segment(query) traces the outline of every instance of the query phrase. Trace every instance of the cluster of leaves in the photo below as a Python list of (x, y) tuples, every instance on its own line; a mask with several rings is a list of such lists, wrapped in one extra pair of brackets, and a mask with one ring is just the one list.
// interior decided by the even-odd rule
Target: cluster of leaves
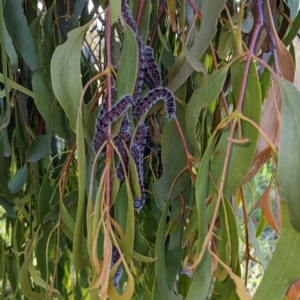
[[(0, 82), (0, 204), (5, 211), (2, 217), (10, 234), (6, 238), (0, 235), (0, 276), (3, 298), (9, 285), (11, 296), (15, 299), (223, 299), (250, 299), (246, 287), (249, 263), (258, 262), (266, 271), (253, 299), (283, 299), (290, 285), (300, 276), (300, 258), (297, 252), (300, 246), (300, 201), (299, 137), (300, 125), (298, 116), (300, 92), (293, 86), (295, 53), (292, 42), (300, 27), (300, 14), (293, 14), (285, 1), (261, 0), (241, 2), (220, 0), (200, 1), (147, 0), (83, 1), (38, 1), (39, 7), (30, 1), (7, 0), (0, 3), (0, 37), (1, 49)], [(281, 236), (268, 267), (257, 241), (267, 222)], [(252, 177), (271, 159), (275, 167), (267, 187), (258, 202), (253, 203)], [(270, 187), (275, 185), (275, 203), (271, 204)], [(239, 253), (241, 241), (246, 244), (244, 256)], [(241, 274), (241, 260), (245, 261), (245, 273)], [(260, 214), (259, 224), (255, 220), (254, 215)]]

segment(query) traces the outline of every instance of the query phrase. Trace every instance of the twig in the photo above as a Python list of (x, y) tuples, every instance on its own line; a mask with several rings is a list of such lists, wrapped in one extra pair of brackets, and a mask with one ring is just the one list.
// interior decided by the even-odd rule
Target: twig
[(154, 41), (154, 39), (156, 35), (157, 30), (159, 22), (165, 9), (166, 5), (166, 0), (164, 0), (162, 4), (158, 7), (158, 13), (153, 30), (152, 29), (152, 34), (151, 39), (149, 45), (152, 46)]
[(250, 64), (252, 59), (254, 48), (260, 29), (263, 25), (262, 12), (262, 0), (258, 0), (255, 2), (256, 8), (255, 23), (253, 32), (247, 56), (242, 82), (241, 89), (238, 101), (237, 107), (237, 111), (241, 113), (242, 112), (242, 108), (244, 97), (245, 92), (246, 90), (247, 80), (249, 72)]

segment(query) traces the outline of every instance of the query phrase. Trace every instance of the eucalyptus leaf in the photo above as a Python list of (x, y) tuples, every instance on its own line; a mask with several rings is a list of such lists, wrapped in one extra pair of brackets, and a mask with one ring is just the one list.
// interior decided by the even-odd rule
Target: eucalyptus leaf
[(45, 155), (47, 151), (47, 147), (49, 136), (47, 135), (40, 135), (42, 136), (37, 136), (33, 141), (27, 153), (27, 161), (33, 163), (38, 161)]
[(281, 137), (279, 150), (278, 169), (278, 189), (281, 199), (286, 202), (290, 212), (290, 220), (295, 229), (300, 233), (300, 201), (299, 203), (300, 186), (298, 183), (300, 179), (300, 154), (297, 150), (300, 144), (300, 122), (298, 114), (300, 107), (299, 99), (300, 93), (294, 85), (283, 79), (278, 79), (279, 84), (282, 97), (281, 133)]
[(38, 65), (38, 60), (35, 48), (32, 37), (29, 30), (26, 18), (24, 14), (22, 6), (20, 1), (17, 0), (5, 1), (4, 14), (5, 22), (14, 43), (16, 47), (20, 52), (26, 64), (33, 70), (37, 69)]

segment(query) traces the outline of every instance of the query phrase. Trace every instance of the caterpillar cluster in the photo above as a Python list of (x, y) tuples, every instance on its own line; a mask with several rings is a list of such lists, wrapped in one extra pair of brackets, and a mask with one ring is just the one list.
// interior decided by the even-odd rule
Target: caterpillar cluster
[[(142, 40), (139, 35), (137, 25), (131, 14), (126, 0), (121, 0), (121, 12), (125, 21), (131, 28), (135, 34), (138, 47), (138, 68), (136, 80), (132, 95), (124, 95), (120, 99), (116, 99), (117, 91), (113, 86), (111, 92), (113, 106), (108, 110), (108, 92), (103, 98), (102, 104), (95, 125), (95, 132), (92, 144), (93, 150), (97, 153), (100, 149), (105, 141), (110, 138), (108, 133), (109, 125), (123, 117), (119, 132), (112, 140), (118, 151), (121, 158), (116, 167), (116, 175), (118, 179), (122, 180), (128, 171), (129, 163), (129, 159), (128, 152), (130, 152), (136, 167), (139, 182), (140, 192), (140, 197), (134, 194), (134, 209), (138, 211), (145, 205), (145, 194), (144, 169), (143, 165), (145, 148), (147, 146), (152, 149), (156, 157), (157, 165), (157, 177), (159, 178), (162, 174), (161, 150), (152, 137), (150, 131), (149, 126), (143, 123), (139, 123), (136, 128), (134, 137), (132, 137), (131, 123), (129, 117), (128, 110), (133, 108), (132, 113), (135, 121), (139, 120), (144, 115), (160, 100), (164, 101), (167, 118), (172, 121), (175, 117), (176, 107), (175, 99), (173, 93), (166, 88), (162, 87), (162, 78), (154, 57), (154, 52), (152, 48), (143, 44)], [(120, 264), (113, 279), (114, 287), (118, 286), (124, 269)], [(111, 267), (116, 263), (121, 254), (117, 250), (114, 246)], [(143, 98), (141, 95), (143, 85), (150, 90)], [(106, 150), (102, 147), (102, 151)]]

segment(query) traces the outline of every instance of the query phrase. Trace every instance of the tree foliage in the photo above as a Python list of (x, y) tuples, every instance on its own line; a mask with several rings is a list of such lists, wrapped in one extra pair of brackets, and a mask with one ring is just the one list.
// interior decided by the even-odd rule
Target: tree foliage
[[(7, 292), (14, 299), (251, 299), (247, 289), (248, 267), (241, 273), (241, 261), (260, 263), (266, 270), (253, 299), (282, 299), (294, 292), (290, 285), (300, 277), (300, 208), (299, 103), (300, 93), (293, 84), (295, 73), (295, 53), (292, 41), (300, 28), (300, 14), (295, 14), (295, 1), (256, 0), (242, 2), (219, 0), (202, 1), (144, 0), (87, 1), (79, 0), (53, 1), (31, 1), (8, 0), (0, 2), (0, 41), (1, 47), (0, 84), (0, 204), (3, 208), (2, 221), (7, 233), (0, 236), (0, 278), (3, 300)], [(267, 224), (280, 235), (273, 257), (267, 265), (256, 240)], [(267, 188), (257, 203), (253, 203), (253, 178), (266, 163), (273, 163), (274, 170)], [(274, 186), (276, 200), (271, 200), (270, 193)], [(240, 253), (240, 243), (245, 243), (245, 253)]]

